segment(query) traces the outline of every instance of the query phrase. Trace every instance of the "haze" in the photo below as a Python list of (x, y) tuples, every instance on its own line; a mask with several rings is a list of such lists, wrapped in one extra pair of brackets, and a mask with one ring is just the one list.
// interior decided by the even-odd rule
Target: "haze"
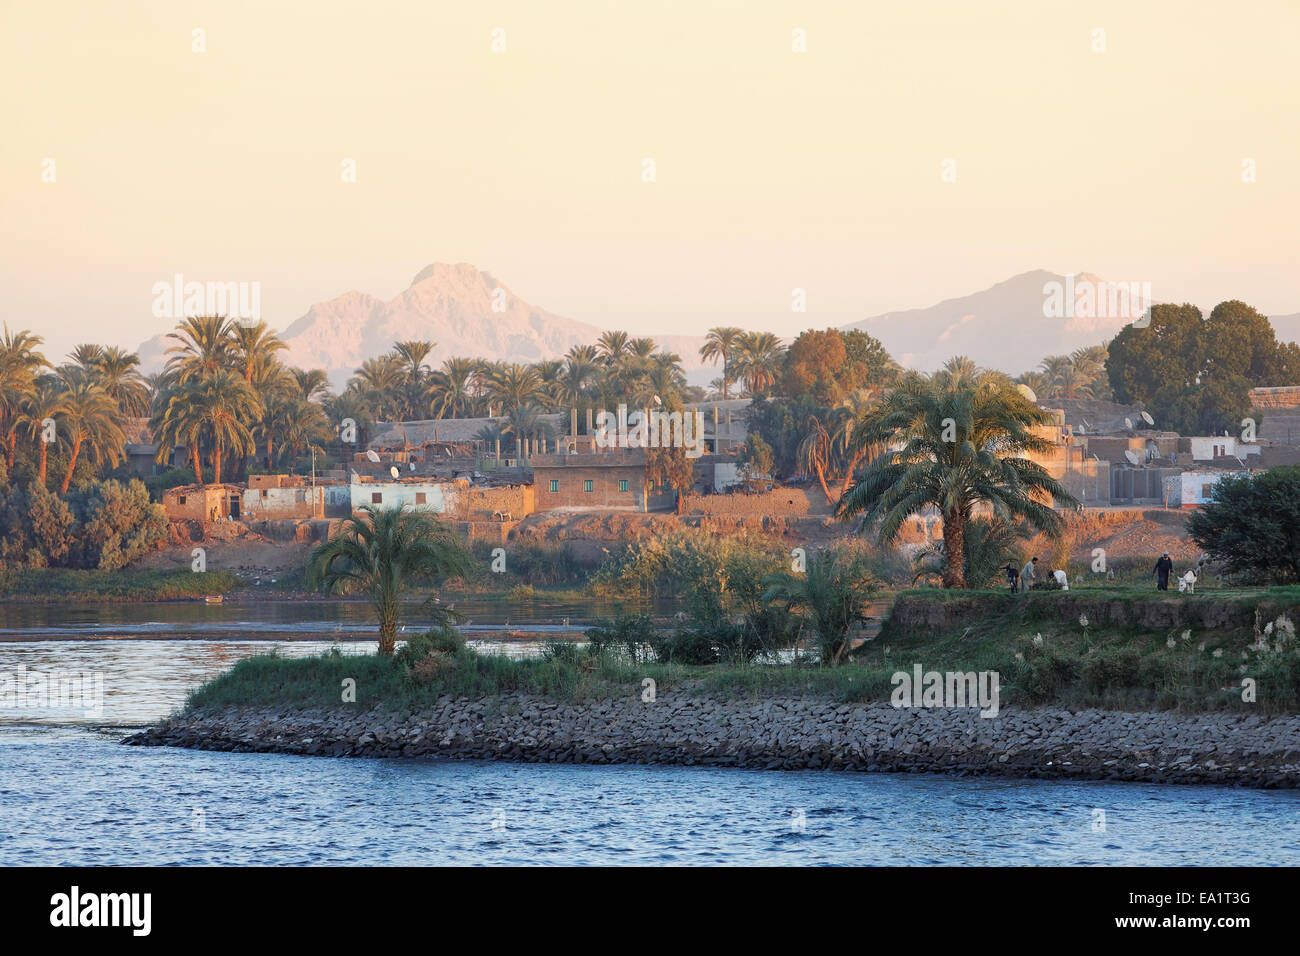
[[(643, 2), (344, 3), (174, 2), (74, 4), (47, 1), (0, 5), (0, 283), (8, 323), (43, 333), (53, 356), (86, 339), (131, 347), (168, 326), (150, 314), (152, 284), (182, 272), (188, 279), (261, 282), (263, 316), (281, 330), (313, 304), (354, 288), (392, 297), (428, 262), (474, 262), (544, 309), (602, 327), (670, 335), (729, 323), (788, 335), (967, 294), (1027, 270), (1091, 271), (1118, 281), (1149, 281), (1158, 301), (1245, 299), (1266, 313), (1296, 312), (1300, 83), (1294, 65), (1300, 10), (1288, 2), (1218, 5), (1099, 3), (1086, 12), (1061, 4)], [(807, 289), (808, 312), (791, 312), (791, 289)], [(792, 53), (792, 30), (805, 30), (807, 53)], [(643, 159), (655, 160), (657, 182), (643, 183)], [(356, 160), (356, 183), (342, 180), (343, 160)], [(1243, 160), (1254, 160), (1258, 181), (1242, 182)], [(955, 159), (956, 183), (940, 179), (946, 158)], [(41, 181), (44, 160), (55, 160), (56, 182)], [(491, 51), (495, 28), (504, 29), (505, 53)], [(1106, 52), (1093, 52), (1095, 28), (1105, 29)], [(207, 52), (193, 52), (194, 30), (202, 29)]]

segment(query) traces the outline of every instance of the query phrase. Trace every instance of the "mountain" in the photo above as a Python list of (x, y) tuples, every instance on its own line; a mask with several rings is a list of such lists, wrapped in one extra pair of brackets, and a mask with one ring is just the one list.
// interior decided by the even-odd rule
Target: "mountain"
[[(572, 345), (593, 344), (604, 329), (550, 313), (525, 302), (494, 277), (470, 264), (436, 263), (418, 272), (407, 289), (388, 302), (360, 291), (350, 291), (328, 301), (313, 305), (279, 335), (289, 348), (280, 356), (287, 365), (326, 369), (335, 388), (340, 388), (363, 360), (387, 352), (395, 341), (419, 339), (437, 342), (430, 359), (434, 367), (452, 355), (521, 362), (561, 358)], [(660, 336), (650, 333), (660, 347), (678, 353), (691, 382), (704, 383), (714, 376), (698, 357), (703, 336)], [(166, 337), (160, 334), (144, 343), (138, 351), (145, 371), (157, 370), (165, 361)]]
[[(882, 314), (844, 327), (865, 330), (878, 339), (903, 367), (932, 372), (954, 355), (966, 355), (980, 365), (1015, 375), (1038, 366), (1045, 355), (1065, 353), (1108, 340), (1146, 307), (1146, 295), (1141, 287), (1128, 290), (1112, 304), (1108, 296), (1110, 289), (1099, 277), (1089, 273), (1076, 274), (1072, 279), (1042, 269), (1021, 274), (973, 294), (943, 301), (930, 307)], [(1090, 309), (1086, 304), (1094, 299), (1100, 304)], [(1053, 290), (1058, 294), (1053, 303), (1049, 293)]]

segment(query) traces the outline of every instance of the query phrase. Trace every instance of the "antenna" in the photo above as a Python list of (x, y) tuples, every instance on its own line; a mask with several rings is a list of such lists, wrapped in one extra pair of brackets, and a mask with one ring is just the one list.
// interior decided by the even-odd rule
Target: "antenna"
[(390, 472), (391, 476), (395, 479), (399, 478), (400, 474), (399, 469), (395, 466), (390, 467)]

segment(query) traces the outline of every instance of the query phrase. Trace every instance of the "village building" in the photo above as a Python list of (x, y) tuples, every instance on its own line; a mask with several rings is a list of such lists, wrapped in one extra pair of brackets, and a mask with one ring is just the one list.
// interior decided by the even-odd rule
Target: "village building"
[(591, 449), (590, 443), (583, 442), (587, 450), (532, 456), (536, 508), (540, 511), (591, 511), (604, 510), (643, 512), (672, 510), (676, 502), (675, 490), (653, 483), (647, 478), (645, 449)]
[(206, 485), (193, 484), (169, 489), (162, 494), (162, 505), (169, 519), (176, 520), (193, 520), (203, 522), (223, 520), (240, 520), (242, 515), (242, 499), (244, 488), (235, 484), (215, 483)]

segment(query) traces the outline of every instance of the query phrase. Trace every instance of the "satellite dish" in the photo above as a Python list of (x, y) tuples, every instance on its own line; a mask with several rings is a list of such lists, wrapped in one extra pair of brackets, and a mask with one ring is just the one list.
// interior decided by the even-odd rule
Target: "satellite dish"
[(1021, 394), (1030, 401), (1036, 403), (1037, 399), (1036, 393), (1028, 386), (1024, 384), (1018, 384), (1016, 387)]
[(1140, 464), (1140, 459), (1136, 452), (1130, 449), (1131, 450), (1125, 450), (1124, 454), (1127, 459), (1132, 465), (1136, 466)]
[(390, 467), (390, 472), (391, 476), (395, 479), (399, 478), (400, 474), (399, 469), (395, 466)]
[(1085, 426), (1081, 424), (1077, 430), (1078, 434), (1085, 434), (1086, 430)]
[(1149, 425), (1153, 425), (1154, 421), (1151, 415), (1144, 410), (1141, 412), (1141, 416), (1145, 422)]
[(368, 449), (366, 452), (366, 458), (373, 463), (378, 463), (380, 459), (379, 455), (372, 449)]
[(1133, 430), (1133, 423), (1130, 418), (1126, 417), (1124, 420), (1125, 427), (1129, 430)]

